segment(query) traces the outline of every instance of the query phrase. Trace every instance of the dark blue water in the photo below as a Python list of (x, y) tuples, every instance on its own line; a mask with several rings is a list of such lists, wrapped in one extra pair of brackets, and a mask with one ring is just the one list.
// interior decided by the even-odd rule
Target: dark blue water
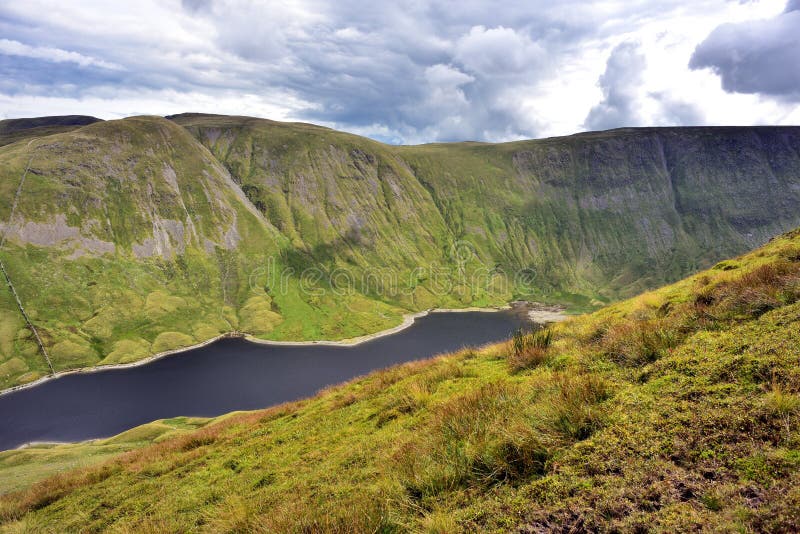
[(224, 339), (207, 346), (171, 356), (137, 367), (63, 376), (34, 387), (0, 396), (0, 451), (33, 441), (75, 441), (111, 436), (138, 425), (158, 419), (179, 416), (217, 416), (231, 411), (256, 409), (312, 395), (325, 386), (345, 381), (373, 370), (462, 348), (506, 339), (523, 321), (511, 312), (488, 313), (476, 312), (455, 313), (435, 313), (419, 319), (410, 327), (398, 333), (352, 347), (323, 346), (273, 346), (250, 343), (242, 339)]

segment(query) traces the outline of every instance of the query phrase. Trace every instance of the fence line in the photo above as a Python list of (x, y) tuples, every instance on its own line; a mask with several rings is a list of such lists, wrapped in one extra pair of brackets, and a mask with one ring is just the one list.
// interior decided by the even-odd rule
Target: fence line
[[(25, 321), (28, 328), (31, 330), (35, 337), (40, 350), (43, 355), (50, 370), (51, 374), (56, 375), (48, 353), (38, 331), (27, 314), (2, 260), (0, 258), (0, 269), (4, 276), (8, 286)], [(0, 249), (4, 248), (9, 228), (12, 223), (20, 195), (33, 158), (32, 154), (22, 176), (12, 203), (11, 211), (9, 217), (7, 225), (0, 240)]]

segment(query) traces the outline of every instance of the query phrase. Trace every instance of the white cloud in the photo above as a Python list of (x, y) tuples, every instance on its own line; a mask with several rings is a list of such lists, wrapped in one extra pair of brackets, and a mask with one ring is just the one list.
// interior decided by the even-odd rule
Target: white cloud
[(535, 69), (539, 66), (547, 54), (542, 46), (534, 42), (527, 36), (512, 29), (503, 27), (487, 28), (481, 25), (472, 27), (468, 33), (458, 39), (455, 46), (454, 59), (470, 71), (485, 76), (504, 76), (513, 75)]
[(643, 80), (643, 75), (646, 63), (645, 57), (639, 49), (639, 44), (631, 42), (626, 42), (617, 46), (612, 50), (607, 62), (605, 71), (600, 77), (598, 82), (603, 92), (603, 100), (590, 110), (585, 122), (588, 129), (593, 130), (602, 130), (629, 125), (638, 126), (641, 122), (639, 106), (637, 95)]
[(48, 47), (30, 46), (14, 40), (4, 39), (0, 39), (0, 54), (40, 59), (52, 62), (70, 62), (84, 67), (93, 66), (114, 70), (123, 69), (119, 65), (75, 52), (52, 47)]
[[(797, 122), (797, 105), (767, 94), (727, 93), (711, 70), (691, 70), (688, 65), (695, 48), (719, 26), (777, 17), (785, 8), (783, 0), (732, 2), (724, 0), (615, 2), (567, 0), (556, 5), (543, 0), (499, 4), (476, 0), (447, 3), (419, 0), (391, 4), (353, 0), (299, 0), (295, 2), (235, 0), (189, 0), (166, 2), (109, 3), (98, 0), (32, 0), (0, 4), (0, 116), (80, 113), (111, 117), (139, 113), (161, 114), (188, 111), (258, 115), (276, 119), (305, 120), (401, 143), (462, 139), (498, 140), (569, 134), (581, 130), (591, 109), (611, 105), (617, 115), (607, 113), (605, 125), (732, 124)], [(636, 42), (645, 65), (629, 84), (597, 86), (613, 50), (623, 42)]]

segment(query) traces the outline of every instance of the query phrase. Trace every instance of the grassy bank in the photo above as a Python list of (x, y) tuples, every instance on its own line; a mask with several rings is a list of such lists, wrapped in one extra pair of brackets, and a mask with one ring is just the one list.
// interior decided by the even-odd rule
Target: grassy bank
[(0, 515), (5, 531), (70, 531), (346, 532), (571, 531), (795, 531), (800, 525), (800, 371), (800, 232), (795, 231), (741, 258), (725, 261), (687, 280), (552, 327), (549, 333), (520, 337), (503, 344), (395, 367), (324, 391), (314, 398), (261, 411), (236, 415), (159, 443), (129, 451), (101, 464), (61, 474), (0, 498)]

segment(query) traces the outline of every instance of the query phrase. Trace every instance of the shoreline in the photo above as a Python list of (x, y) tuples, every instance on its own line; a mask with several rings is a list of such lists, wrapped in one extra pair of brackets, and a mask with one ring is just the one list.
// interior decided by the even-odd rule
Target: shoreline
[[(18, 391), (38, 386), (48, 381), (72, 374), (84, 374), (121, 369), (135, 368), (169, 356), (204, 347), (222, 339), (231, 338), (242, 338), (249, 342), (257, 344), (279, 346), (330, 346), (353, 347), (383, 337), (395, 334), (412, 326), (416, 319), (435, 313), (483, 312), (488, 313), (512, 310), (518, 303), (511, 303), (503, 306), (484, 308), (477, 307), (459, 308), (434, 308), (414, 313), (404, 314), (402, 322), (394, 327), (374, 333), (337, 341), (327, 340), (297, 341), (279, 341), (259, 339), (249, 334), (235, 331), (224, 333), (193, 345), (164, 351), (133, 362), (118, 364), (101, 365), (68, 370), (45, 376), (31, 382), (14, 386), (0, 391), (0, 397)], [(529, 319), (535, 322), (532, 315), (528, 314)]]

